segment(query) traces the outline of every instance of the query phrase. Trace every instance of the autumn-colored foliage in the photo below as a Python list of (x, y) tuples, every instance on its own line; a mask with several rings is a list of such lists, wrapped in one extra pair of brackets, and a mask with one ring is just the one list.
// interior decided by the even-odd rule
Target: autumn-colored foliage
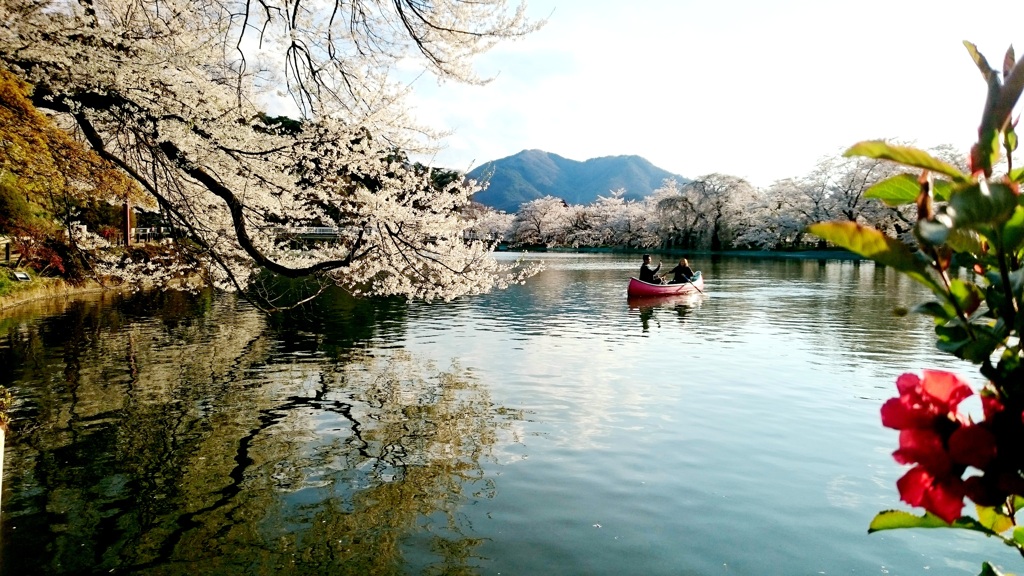
[(79, 202), (95, 199), (118, 201), (130, 198), (135, 202), (144, 201), (141, 190), (124, 174), (103, 160), (92, 150), (84, 146), (47, 116), (38, 111), (28, 99), (30, 87), (8, 71), (0, 68), (0, 170), (16, 176), (26, 195), (39, 205), (55, 210), (53, 204), (58, 196), (66, 195)]
[(67, 260), (76, 258), (74, 247), (61, 246), (71, 222), (82, 221), (92, 225), (116, 225), (121, 217), (120, 205), (127, 199), (134, 203), (147, 202), (141, 189), (125, 175), (75, 139), (52, 119), (36, 109), (29, 100), (30, 87), (8, 71), (0, 68), (0, 234), (10, 235), (19, 258), (17, 263), (31, 266), (40, 272), (77, 276), (84, 272), (82, 267)]

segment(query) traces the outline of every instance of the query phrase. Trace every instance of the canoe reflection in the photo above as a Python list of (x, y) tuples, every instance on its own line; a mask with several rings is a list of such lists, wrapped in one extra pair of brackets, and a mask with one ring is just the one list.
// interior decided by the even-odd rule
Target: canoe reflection
[(628, 297), (627, 302), (630, 311), (638, 310), (643, 329), (646, 333), (650, 327), (650, 321), (660, 314), (663, 319), (668, 314), (674, 313), (681, 322), (685, 323), (688, 316), (702, 305), (704, 296), (696, 293), (690, 294), (638, 297)]

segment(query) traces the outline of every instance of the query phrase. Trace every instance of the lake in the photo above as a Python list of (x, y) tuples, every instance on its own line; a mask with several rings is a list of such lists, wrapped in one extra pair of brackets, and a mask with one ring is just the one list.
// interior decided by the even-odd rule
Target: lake
[[(889, 269), (851, 261), (690, 257), (692, 267), (705, 273), (705, 295), (636, 303), (626, 299), (626, 283), (640, 265), (637, 255), (526, 254), (547, 263), (542, 274), (507, 290), (451, 302), (358, 301), (333, 293), (304, 310), (267, 318), (233, 295), (161, 293), (83, 296), (72, 300), (30, 304), (0, 317), (0, 380), (17, 398), (4, 461), (0, 574), (715, 574), (978, 574), (985, 559), (1012, 571), (1024, 571), (1024, 559), (995, 540), (956, 530), (908, 530), (866, 534), (872, 516), (883, 509), (902, 508), (894, 482), (905, 470), (890, 458), (899, 434), (880, 425), (879, 407), (894, 394), (896, 376), (935, 367), (956, 371), (977, 389), (983, 384), (975, 368), (935, 350), (930, 320), (904, 311), (927, 299), (923, 289)], [(975, 396), (964, 405), (979, 415)]]

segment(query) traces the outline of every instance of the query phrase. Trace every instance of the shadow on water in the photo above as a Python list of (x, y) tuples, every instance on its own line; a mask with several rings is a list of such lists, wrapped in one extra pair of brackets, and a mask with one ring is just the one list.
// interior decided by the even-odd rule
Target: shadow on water
[(447, 574), (472, 567), (480, 540), (466, 536), (454, 510), (467, 498), (489, 498), (496, 487), (481, 466), (521, 414), (492, 405), (485, 387), (457, 365), (441, 370), (398, 349), (372, 357), (361, 349), (381, 331), (401, 330), (404, 307), (398, 302), (365, 304), (335, 294), (306, 309), (270, 319), (233, 297), (164, 292), (76, 302), (47, 318), (5, 318), (0, 347), (5, 369), (2, 383), (13, 388), (17, 400), (14, 432), (7, 437), (0, 574), (160, 573), (165, 574), (399, 574), (413, 568)]

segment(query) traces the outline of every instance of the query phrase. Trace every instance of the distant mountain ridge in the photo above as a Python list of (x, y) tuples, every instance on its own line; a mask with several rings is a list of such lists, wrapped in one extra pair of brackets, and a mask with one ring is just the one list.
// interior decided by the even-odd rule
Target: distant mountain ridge
[(549, 195), (560, 198), (570, 204), (591, 204), (600, 196), (609, 196), (612, 191), (622, 188), (626, 190), (625, 199), (642, 199), (661, 186), (666, 178), (674, 178), (681, 184), (688, 183), (689, 179), (657, 167), (642, 157), (633, 155), (600, 157), (582, 161), (571, 160), (552, 153), (534, 149), (522, 151), (515, 155), (485, 163), (469, 172), (468, 177), (481, 182), (488, 182), (488, 188), (474, 195), (473, 200), (490, 207), (508, 212), (516, 212), (521, 204)]

